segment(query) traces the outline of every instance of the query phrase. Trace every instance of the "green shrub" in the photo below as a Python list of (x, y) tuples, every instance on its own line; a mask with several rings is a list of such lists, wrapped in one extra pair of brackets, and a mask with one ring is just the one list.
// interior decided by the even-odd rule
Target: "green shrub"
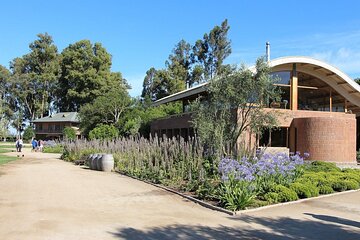
[(297, 193), (294, 190), (290, 189), (289, 188), (282, 185), (276, 185), (272, 190), (272, 192), (274, 192), (278, 194), (278, 202), (284, 202), (293, 201), (298, 199)]
[(23, 140), (28, 141), (32, 139), (34, 136), (35, 138), (35, 132), (32, 126), (28, 126), (24, 131), (23, 136)]
[(110, 140), (118, 137), (119, 133), (118, 129), (114, 126), (113, 125), (109, 125), (99, 124), (98, 126), (89, 132), (89, 138), (92, 139)]
[[(334, 191), (342, 191), (359, 188), (360, 181), (360, 177), (357, 173), (357, 171), (350, 170), (342, 171), (318, 172), (307, 172), (301, 177), (295, 181), (304, 184), (312, 184), (316, 186), (319, 190), (319, 194), (326, 194), (331, 193)], [(332, 187), (333, 191), (330, 190)]]
[(358, 189), (359, 187), (359, 183), (357, 181), (353, 180), (343, 180), (339, 179), (339, 181), (335, 182), (332, 187), (336, 191), (340, 191), (351, 190)]
[(320, 161), (315, 161), (305, 166), (305, 171), (312, 172), (340, 172), (341, 170), (341, 169), (337, 167), (335, 163), (326, 162)]
[(58, 144), (59, 145), (51, 146), (53, 147), (48, 146), (44, 147), (43, 150), (44, 153), (63, 153), (63, 146), (62, 146)]
[(74, 129), (70, 127), (65, 127), (63, 130), (63, 135), (65, 139), (71, 140), (75, 140), (76, 138), (76, 133), (75, 129)]
[(269, 192), (264, 195), (264, 200), (265, 200), (270, 203), (278, 203), (279, 201), (279, 194), (274, 192)]
[(267, 201), (260, 200), (258, 199), (254, 199), (253, 203), (250, 205), (250, 207), (255, 208), (262, 207), (267, 205), (270, 203)]
[(314, 197), (319, 195), (319, 190), (315, 185), (308, 183), (302, 183), (296, 182), (291, 184), (290, 185), (290, 189), (291, 189), (296, 192), (299, 198), (305, 198)]
[(222, 183), (220, 187), (219, 193), (220, 201), (225, 208), (232, 211), (240, 210), (244, 209), (251, 204), (256, 196), (256, 194), (253, 190), (253, 187), (250, 182), (237, 180), (232, 176), (230, 175), (228, 180)]
[(323, 185), (319, 187), (319, 193), (322, 194), (329, 194), (334, 192), (333, 188), (329, 185)]
[(360, 169), (359, 169), (346, 168), (342, 170), (342, 172), (347, 173), (351, 173), (360, 175)]
[(323, 172), (306, 172), (306, 173), (295, 181), (303, 184), (312, 184), (316, 186), (327, 185), (329, 185), (329, 180), (328, 180)]
[(201, 183), (200, 183), (196, 191), (196, 194), (200, 199), (215, 200), (219, 199), (218, 190), (219, 186), (219, 182), (214, 180), (213, 180), (208, 179)]
[[(350, 171), (344, 171), (338, 176), (342, 179), (347, 180), (354, 180), (358, 182), (359, 184), (360, 182), (360, 172)], [(356, 169), (351, 169), (354, 170)]]

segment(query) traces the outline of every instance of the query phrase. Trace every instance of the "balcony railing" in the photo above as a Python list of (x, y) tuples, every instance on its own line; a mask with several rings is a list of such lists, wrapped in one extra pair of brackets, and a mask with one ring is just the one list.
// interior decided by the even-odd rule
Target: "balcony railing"
[(57, 133), (62, 134), (63, 130), (61, 129), (35, 129), (35, 132), (38, 133)]

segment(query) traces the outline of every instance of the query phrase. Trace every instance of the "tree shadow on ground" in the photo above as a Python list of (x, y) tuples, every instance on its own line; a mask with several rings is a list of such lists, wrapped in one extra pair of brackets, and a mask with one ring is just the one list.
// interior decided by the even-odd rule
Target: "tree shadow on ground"
[(304, 213), (305, 215), (312, 216), (312, 217), (323, 221), (336, 223), (339, 224), (350, 226), (352, 226), (360, 229), (360, 222), (350, 220), (342, 218), (331, 216), (325, 215), (321, 215), (308, 213)]
[(116, 232), (109, 233), (120, 239), (278, 239), (282, 240), (289, 239), (299, 239), (303, 240), (310, 239), (325, 239), (329, 240), (334, 239), (360, 239), (360, 230), (353, 227), (353, 223), (348, 227), (331, 223), (345, 220), (333, 219), (337, 217), (331, 217), (330, 223), (310, 220), (301, 220), (284, 217), (278, 218), (262, 218), (246, 216), (242, 215), (232, 219), (238, 222), (238, 227), (231, 227), (223, 226), (215, 227), (183, 225), (172, 225), (161, 227), (157, 227), (146, 230), (141, 230), (133, 228), (124, 228), (120, 229)]

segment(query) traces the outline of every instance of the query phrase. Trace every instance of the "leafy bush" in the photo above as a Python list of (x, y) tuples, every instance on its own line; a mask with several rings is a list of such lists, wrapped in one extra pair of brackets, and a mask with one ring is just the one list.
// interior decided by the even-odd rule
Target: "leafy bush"
[(65, 127), (63, 130), (63, 135), (65, 139), (70, 140), (75, 140), (76, 138), (76, 133), (75, 129), (74, 129), (70, 127)]
[(320, 189), (324, 186), (326, 190), (329, 186), (330, 187), (332, 188), (333, 182), (336, 181), (329, 173), (321, 172), (306, 172), (305, 174), (296, 180), (296, 182), (304, 184), (311, 184), (315, 186), (319, 189), (319, 193), (321, 193)]
[(115, 126), (111, 125), (100, 124), (95, 128), (89, 132), (89, 137), (90, 139), (94, 139), (109, 140), (117, 138), (119, 134), (119, 132), (117, 128)]
[(35, 138), (35, 132), (32, 126), (28, 126), (24, 131), (23, 135), (23, 139), (26, 141), (27, 141), (31, 140), (34, 136)]
[(293, 190), (281, 185), (277, 185), (270, 191), (278, 194), (278, 202), (284, 202), (293, 201), (298, 199), (297, 193)]
[(63, 153), (63, 146), (62, 146), (60, 144), (50, 147), (51, 146), (46, 146), (43, 148), (43, 152), (46, 153)]
[(343, 170), (339, 176), (341, 179), (348, 180), (354, 180), (360, 183), (360, 169), (351, 169), (347, 170)]
[(278, 203), (279, 201), (279, 194), (274, 192), (269, 192), (264, 195), (264, 200), (265, 200), (269, 203), (273, 204), (274, 203)]
[(359, 187), (359, 183), (357, 181), (353, 180), (343, 180), (339, 179), (339, 181), (335, 182), (332, 187), (336, 191), (340, 191), (351, 190), (358, 189)]
[(294, 190), (297, 194), (299, 198), (305, 198), (314, 197), (319, 195), (319, 190), (315, 185), (308, 183), (302, 183), (296, 182), (291, 184), (290, 185), (290, 189)]
[(218, 190), (220, 183), (219, 181), (208, 179), (206, 179), (206, 180), (200, 183), (196, 191), (197, 196), (201, 199), (212, 200), (217, 200), (219, 199)]
[(235, 179), (234, 175), (230, 175), (228, 179), (221, 184), (219, 194), (220, 198), (220, 202), (222, 203), (225, 208), (233, 211), (240, 210), (244, 209), (252, 203), (256, 196), (256, 194), (253, 190), (253, 187), (251, 182), (240, 180)]
[(327, 185), (323, 185), (319, 187), (319, 193), (322, 194), (329, 194), (334, 192), (333, 188), (331, 186)]
[(305, 166), (305, 170), (308, 172), (340, 172), (341, 170), (341, 169), (337, 167), (335, 163), (326, 162), (322, 161), (315, 161)]

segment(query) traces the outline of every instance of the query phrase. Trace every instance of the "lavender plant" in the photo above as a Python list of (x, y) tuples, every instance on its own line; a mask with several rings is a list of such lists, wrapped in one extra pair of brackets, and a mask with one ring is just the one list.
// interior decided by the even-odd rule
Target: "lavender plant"
[(89, 154), (99, 152), (113, 154), (116, 162), (118, 170), (130, 175), (151, 181), (168, 185), (178, 185), (185, 181), (197, 181), (203, 179), (203, 148), (196, 138), (191, 138), (186, 141), (182, 138), (178, 139), (174, 138), (161, 138), (155, 137), (147, 139), (142, 137), (131, 137), (127, 138), (122, 138), (111, 140), (93, 140), (89, 141), (85, 140), (78, 140), (74, 142), (64, 141), (64, 151), (63, 158), (70, 161), (79, 159)]

